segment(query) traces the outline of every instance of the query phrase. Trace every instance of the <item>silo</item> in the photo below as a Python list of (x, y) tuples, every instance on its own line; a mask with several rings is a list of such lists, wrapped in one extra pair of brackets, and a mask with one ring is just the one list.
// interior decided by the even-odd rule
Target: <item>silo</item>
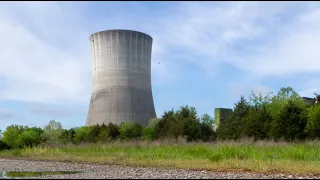
[(228, 117), (233, 111), (232, 109), (226, 108), (215, 108), (214, 119), (214, 123), (216, 128), (218, 128), (221, 122), (222, 121)]
[(156, 117), (152, 94), (151, 81), (151, 63), (152, 37), (144, 33), (130, 30), (107, 30), (91, 34), (90, 39), (92, 58), (92, 91), (89, 110), (86, 124), (87, 126), (104, 123), (106, 125), (110, 122), (117, 124), (124, 122), (137, 122), (144, 126), (148, 124), (149, 120)]

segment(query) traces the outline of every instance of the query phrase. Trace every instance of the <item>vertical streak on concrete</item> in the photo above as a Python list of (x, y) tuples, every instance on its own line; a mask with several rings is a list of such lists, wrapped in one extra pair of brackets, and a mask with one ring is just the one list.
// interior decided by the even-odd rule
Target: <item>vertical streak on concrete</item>
[(151, 86), (151, 62), (152, 38), (148, 35), (140, 32), (128, 30), (108, 30), (95, 33), (90, 36), (90, 40), (92, 55), (93, 71), (92, 75), (93, 77), (92, 92), (86, 125), (88, 126), (102, 123), (107, 124), (110, 122), (117, 124), (124, 122), (136, 122), (146, 126), (149, 120), (156, 117)]

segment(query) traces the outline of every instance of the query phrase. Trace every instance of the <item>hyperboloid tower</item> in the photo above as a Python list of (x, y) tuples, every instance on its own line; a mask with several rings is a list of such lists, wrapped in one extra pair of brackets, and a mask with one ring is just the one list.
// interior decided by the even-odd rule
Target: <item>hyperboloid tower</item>
[(152, 37), (144, 33), (130, 30), (108, 30), (91, 34), (90, 39), (92, 58), (92, 91), (89, 110), (86, 125), (107, 124), (111, 122), (115, 124), (119, 124), (123, 122), (136, 122), (142, 125), (147, 125), (149, 120), (156, 117), (152, 93), (151, 82), (151, 63)]

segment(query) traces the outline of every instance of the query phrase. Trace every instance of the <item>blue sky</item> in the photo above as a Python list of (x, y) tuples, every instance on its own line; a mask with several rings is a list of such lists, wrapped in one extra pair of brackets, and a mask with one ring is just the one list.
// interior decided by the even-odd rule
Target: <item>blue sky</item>
[(313, 96), (313, 92), (320, 91), (320, 11), (320, 4), (316, 2), (0, 2), (0, 129), (5, 129), (7, 125), (16, 124), (44, 127), (52, 118), (58, 121), (66, 128), (85, 125), (91, 91), (91, 59), (89, 41), (90, 33), (108, 29), (130, 29), (145, 32), (153, 37), (152, 68), (152, 78), (153, 94), (157, 116), (172, 108), (176, 109), (183, 105), (195, 106), (199, 114), (207, 113), (213, 117), (214, 108), (221, 107), (232, 108), (242, 95), (249, 96), (251, 89), (258, 93), (275, 92), (285, 86), (291, 86), (302, 96)]

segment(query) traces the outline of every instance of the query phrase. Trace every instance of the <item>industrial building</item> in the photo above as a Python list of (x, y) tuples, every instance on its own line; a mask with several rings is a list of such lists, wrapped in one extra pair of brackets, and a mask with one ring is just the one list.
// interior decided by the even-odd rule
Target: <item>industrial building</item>
[(224, 108), (215, 108), (214, 115), (214, 130), (215, 130), (219, 127), (220, 123), (221, 122), (229, 115), (234, 111), (232, 109)]
[(86, 124), (87, 126), (99, 124), (107, 124), (111, 122), (115, 124), (119, 124), (123, 122), (137, 122), (144, 126), (148, 124), (149, 120), (156, 117), (151, 85), (151, 67), (152, 37), (144, 33), (131, 30), (108, 30), (91, 34), (90, 41), (92, 57), (92, 91), (89, 109)]
[(307, 105), (311, 105), (315, 103), (317, 103), (317, 99), (316, 98), (302, 97), (304, 101)]

